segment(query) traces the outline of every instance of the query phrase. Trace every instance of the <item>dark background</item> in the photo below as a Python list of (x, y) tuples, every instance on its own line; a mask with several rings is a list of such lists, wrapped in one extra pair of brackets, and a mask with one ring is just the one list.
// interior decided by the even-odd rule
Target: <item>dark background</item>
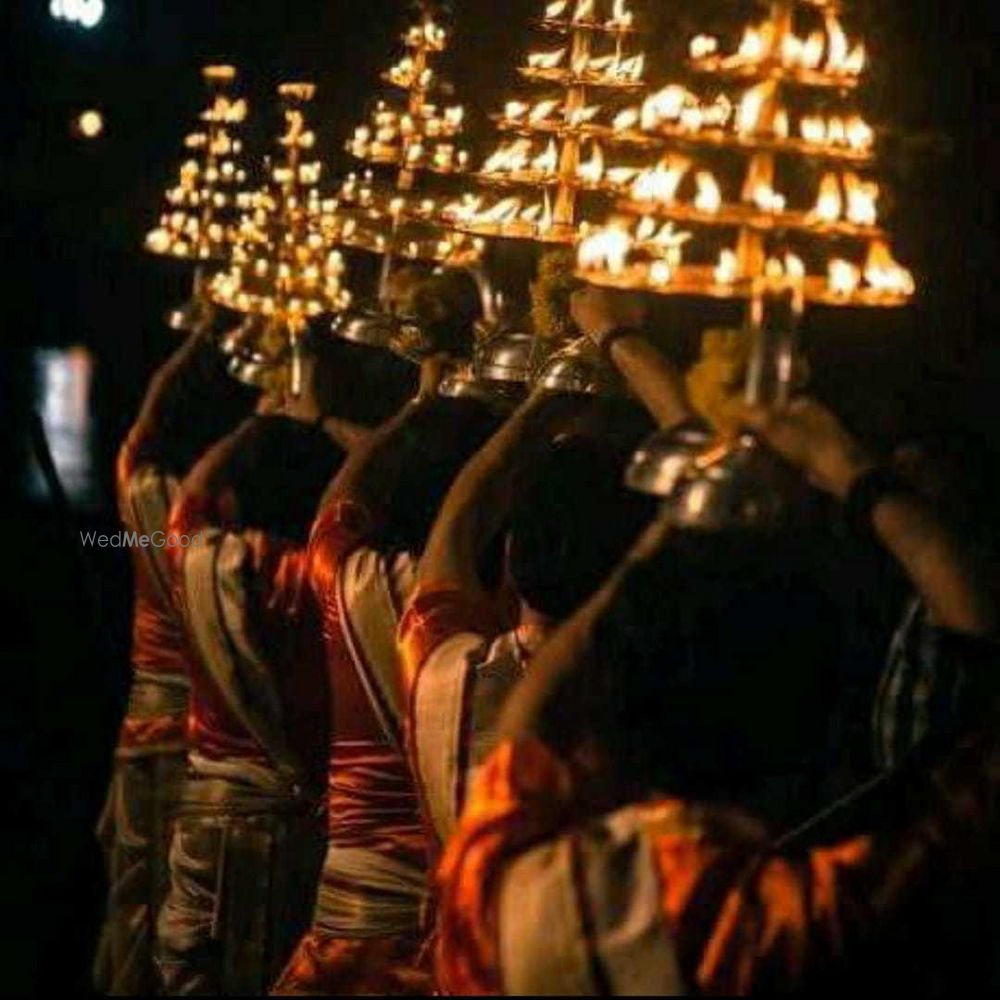
[[(160, 195), (178, 161), (179, 143), (204, 99), (197, 70), (207, 61), (231, 61), (241, 69), (241, 86), (253, 109), (250, 146), (261, 148), (272, 128), (268, 101), (278, 80), (305, 77), (320, 84), (315, 120), (322, 154), (340, 168), (340, 144), (358, 121), (380, 70), (389, 64), (407, 7), (397, 0), (109, 0), (103, 24), (89, 32), (51, 20), (47, 1), (5, 3), (0, 175), (4, 244), (0, 356), (0, 412), (3, 418), (2, 628), (0, 659), (4, 683), (0, 729), (0, 799), (10, 873), (2, 884), (6, 931), (0, 937), (0, 990), (82, 985), (100, 905), (99, 864), (87, 834), (99, 806), (126, 673), (128, 593), (126, 569), (118, 555), (89, 551), (82, 564), (71, 534), (77, 527), (114, 524), (110, 487), (113, 454), (140, 400), (150, 370), (175, 342), (160, 320), (165, 308), (183, 297), (189, 279), (182, 269), (142, 254), (142, 238), (157, 216)], [(846, 23), (866, 35), (874, 66), (862, 99), (870, 121), (889, 123), (884, 176), (893, 193), (896, 255), (916, 272), (921, 294), (912, 309), (891, 313), (812, 313), (808, 333), (817, 387), (869, 436), (884, 445), (914, 434), (953, 438), (987, 470), (993, 467), (1000, 442), (1000, 351), (995, 331), (994, 193), (997, 169), (991, 21), (986, 0), (856, 0)], [(21, 489), (28, 418), (33, 402), (31, 354), (40, 345), (89, 347), (95, 362), (96, 479), (89, 502), (65, 517)], [(478, 126), (512, 92), (514, 57), (528, 45), (527, 18), (541, 6), (534, 0), (459, 0), (448, 70)], [(750, 3), (634, 0), (633, 7), (654, 19), (651, 80), (662, 81), (682, 39), (712, 27), (715, 15)], [(94, 143), (72, 137), (68, 122), (89, 106), (103, 111), (107, 132)], [(705, 317), (680, 308), (664, 313), (682, 341)]]

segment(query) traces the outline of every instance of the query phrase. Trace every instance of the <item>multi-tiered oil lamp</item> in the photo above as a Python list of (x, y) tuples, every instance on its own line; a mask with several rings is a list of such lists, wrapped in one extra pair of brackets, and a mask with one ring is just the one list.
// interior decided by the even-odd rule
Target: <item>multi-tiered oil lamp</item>
[(311, 83), (285, 83), (277, 89), (283, 109), (285, 127), (265, 185), (253, 195), (235, 234), (229, 267), (212, 278), (209, 292), (216, 303), (253, 319), (259, 325), (253, 341), (252, 357), (234, 356), (234, 373), (248, 381), (259, 382), (264, 372), (287, 371), (292, 394), (301, 391), (303, 342), (310, 322), (330, 313), (338, 313), (349, 305), (350, 297), (341, 282), (345, 266), (340, 252), (333, 248), (324, 234), (322, 206), (318, 188), (322, 165), (312, 157), (316, 136), (307, 123), (305, 110), (316, 90)]
[[(747, 323), (753, 345), (746, 386), (748, 401), (779, 405), (787, 401), (797, 366), (797, 330), (805, 305), (900, 306), (915, 292), (912, 275), (894, 261), (878, 214), (879, 184), (867, 175), (874, 158), (875, 132), (850, 101), (866, 63), (865, 47), (845, 34), (835, 0), (772, 0), (764, 22), (746, 28), (732, 54), (724, 54), (718, 38), (702, 34), (690, 42), (691, 77), (712, 86), (671, 84), (620, 116), (614, 126), (625, 135), (637, 131), (659, 158), (630, 180), (619, 202), (620, 215), (588, 233), (578, 249), (579, 274), (590, 282), (608, 287), (748, 302)], [(771, 522), (785, 509), (770, 462), (749, 436), (709, 442), (688, 436), (683, 441), (660, 435), (640, 451), (629, 477), (636, 487), (672, 496), (678, 521), (691, 525)], [(804, 167), (819, 167), (818, 184)], [(720, 81), (735, 91), (720, 94)]]
[(150, 252), (191, 263), (194, 269), (192, 298), (186, 303), (170, 311), (167, 316), (167, 324), (176, 331), (190, 332), (207, 328), (215, 316), (206, 292), (206, 268), (227, 260), (238, 216), (240, 193), (247, 177), (239, 162), (242, 142), (234, 132), (245, 120), (247, 112), (246, 100), (233, 98), (230, 91), (237, 72), (232, 66), (214, 65), (205, 67), (202, 73), (210, 95), (209, 104), (201, 114), (201, 128), (185, 137), (185, 146), (188, 157), (181, 165), (176, 183), (165, 194), (166, 205), (158, 224), (146, 237), (145, 246)]
[[(633, 168), (609, 164), (609, 151), (624, 141), (635, 142), (635, 136), (621, 136), (613, 127), (623, 102), (643, 92), (644, 55), (634, 51), (635, 19), (624, 0), (555, 0), (547, 5), (538, 26), (554, 43), (530, 54), (519, 70), (522, 77), (546, 93), (539, 101), (510, 100), (494, 121), (504, 140), (476, 174), (482, 188), (500, 191), (499, 195), (468, 194), (446, 207), (446, 217), (460, 230), (482, 236), (526, 240), (549, 246), (572, 247), (578, 239), (585, 199), (613, 197), (636, 172)], [(535, 373), (540, 383), (548, 388), (579, 392), (604, 392), (615, 382), (602, 368), (599, 356), (585, 343), (578, 341), (550, 355)]]
[(367, 122), (355, 129), (346, 150), (365, 166), (346, 177), (335, 197), (325, 204), (324, 221), (328, 237), (339, 245), (381, 255), (382, 263), (375, 303), (351, 310), (334, 320), (334, 332), (349, 340), (409, 353), (400, 346), (392, 292), (392, 277), (401, 262), (427, 262), (433, 264), (468, 264), (478, 261), (483, 242), (456, 232), (440, 223), (442, 184), (468, 170), (469, 154), (461, 145), (466, 113), (462, 105), (447, 103), (452, 90), (438, 75), (434, 64), (447, 48), (449, 38), (428, 5), (422, 5), (421, 18), (402, 35), (405, 55), (381, 77), (402, 99), (388, 95), (378, 100)]

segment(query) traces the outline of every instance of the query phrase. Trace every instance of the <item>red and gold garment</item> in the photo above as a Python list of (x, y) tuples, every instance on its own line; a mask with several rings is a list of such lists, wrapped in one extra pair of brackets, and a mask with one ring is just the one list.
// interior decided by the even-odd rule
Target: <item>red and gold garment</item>
[(157, 961), (167, 995), (262, 995), (284, 966), (311, 917), (323, 846), (318, 804), (326, 772), (328, 708), (324, 651), (317, 608), (308, 581), (308, 546), (233, 525), (231, 495), (223, 490), (218, 497), (186, 494), (173, 508), (168, 530), (181, 541), (169, 550), (178, 597), (192, 645), (190, 744), (187, 773), (170, 855), (171, 887), (158, 919)]
[(398, 637), (409, 704), (408, 747), (427, 813), (441, 842), (453, 832), (476, 773), (497, 743), (496, 725), (505, 700), (522, 675), (539, 638), (518, 630), (502, 632), (503, 624), (494, 602), (471, 601), (455, 586), (424, 585), (414, 594), (401, 623)]
[[(153, 543), (163, 542), (170, 508), (178, 483), (150, 459), (149, 434), (136, 426), (121, 449), (116, 470), (116, 490), (121, 519), (126, 531), (135, 536), (130, 545), (135, 589), (131, 651), (132, 676), (127, 709), (119, 733), (110, 787), (97, 832), (106, 854), (108, 891), (106, 910), (94, 965), (94, 983), (98, 993), (116, 995), (147, 995), (161, 989), (153, 957), (156, 917), (167, 894), (167, 862), (173, 821), (183, 790), (189, 693), (188, 670), (191, 658), (181, 615), (172, 592), (165, 549)], [(140, 536), (150, 536), (146, 545), (140, 544)]]
[[(188, 673), (190, 654), (182, 617), (174, 600), (165, 548), (158, 545), (131, 545), (135, 589), (131, 657), (135, 678), (128, 711), (122, 725), (118, 748), (119, 756), (132, 756), (146, 752), (182, 752), (185, 748)], [(136, 427), (121, 448), (115, 473), (120, 515), (127, 531), (159, 540), (166, 530), (170, 508), (177, 490), (177, 482), (152, 463), (142, 461), (147, 437)]]
[(428, 839), (403, 745), (403, 698), (395, 634), (401, 606), (412, 586), (413, 565), (405, 554), (390, 560), (362, 544), (372, 528), (369, 514), (355, 503), (341, 502), (328, 505), (318, 519), (310, 544), (311, 582), (321, 610), (331, 704), (328, 798), (328, 849), (311, 931), (305, 936), (272, 992), (279, 995), (430, 994), (431, 979), (422, 948), (428, 881)]
[(327, 697), (325, 665), (318, 610), (308, 583), (308, 552), (304, 545), (280, 539), (259, 530), (227, 530), (225, 493), (222, 498), (186, 496), (172, 510), (167, 532), (176, 537), (190, 539), (190, 544), (168, 548), (189, 633), (199, 655), (192, 659), (189, 739), (192, 755), (207, 761), (238, 760), (265, 768), (286, 767), (304, 772), (297, 777), (318, 780), (325, 771), (324, 749), (327, 736)]
[(871, 857), (871, 842), (864, 837), (802, 854), (797, 861), (771, 855), (745, 819), (668, 800), (630, 807), (590, 822), (575, 822), (573, 780), (569, 769), (539, 742), (501, 745), (479, 775), (457, 835), (451, 840), (439, 871), (438, 982), (444, 992), (459, 995), (595, 994), (668, 995), (696, 992), (727, 995), (787, 991), (800, 985), (809, 968), (838, 954), (855, 929), (857, 897), (850, 890), (852, 879)]

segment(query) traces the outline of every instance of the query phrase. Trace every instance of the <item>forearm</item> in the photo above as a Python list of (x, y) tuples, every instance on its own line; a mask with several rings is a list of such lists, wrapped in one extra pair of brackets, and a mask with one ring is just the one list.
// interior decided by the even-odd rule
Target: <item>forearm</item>
[(924, 601), (934, 624), (956, 631), (976, 635), (990, 635), (996, 628), (996, 610), (986, 588), (979, 583), (977, 568), (952, 535), (920, 499), (907, 496), (890, 496), (878, 504), (873, 513), (873, 523), (878, 537), (899, 563)]
[(611, 358), (632, 391), (649, 411), (661, 428), (668, 429), (691, 419), (693, 412), (688, 402), (683, 378), (672, 363), (654, 346), (640, 335), (619, 337), (611, 346)]
[(198, 497), (219, 500), (225, 491), (231, 513), (235, 516), (237, 499), (234, 492), (228, 489), (242, 460), (248, 440), (255, 432), (262, 418), (254, 417), (243, 422), (236, 430), (213, 445), (198, 462), (182, 484), (181, 493), (182, 498)]
[(418, 579), (423, 584), (449, 584), (477, 594), (482, 590), (477, 571), (479, 558), (495, 535), (511, 505), (513, 476), (534, 428), (532, 417), (544, 396), (537, 394), (522, 405), (481, 450), (468, 463), (456, 479), (445, 500), (420, 564)]
[(154, 443), (163, 423), (163, 412), (168, 400), (177, 392), (182, 392), (188, 384), (196, 380), (201, 370), (205, 351), (210, 349), (202, 333), (192, 333), (182, 345), (156, 372), (151, 379), (132, 432), (142, 436), (147, 444)]
[(379, 497), (385, 495), (398, 476), (398, 464), (392, 456), (399, 451), (391, 444), (418, 404), (415, 400), (404, 406), (393, 418), (381, 427), (365, 436), (358, 436), (345, 461), (329, 485), (321, 502), (321, 510), (335, 503), (352, 502), (373, 512), (380, 505)]
[(364, 445), (372, 439), (374, 433), (370, 428), (331, 416), (325, 416), (320, 423), (321, 428), (335, 444), (349, 453)]
[[(611, 608), (637, 566), (654, 555), (662, 546), (670, 529), (667, 521), (660, 519), (650, 526), (630, 553), (609, 578), (601, 589), (553, 634), (534, 658), (526, 676), (508, 701), (501, 719), (500, 732), (511, 740), (536, 735), (548, 740), (557, 730), (572, 730), (582, 738), (585, 725), (575, 703), (581, 692), (579, 681), (593, 658), (595, 633), (599, 624)], [(575, 719), (571, 724), (567, 716)]]

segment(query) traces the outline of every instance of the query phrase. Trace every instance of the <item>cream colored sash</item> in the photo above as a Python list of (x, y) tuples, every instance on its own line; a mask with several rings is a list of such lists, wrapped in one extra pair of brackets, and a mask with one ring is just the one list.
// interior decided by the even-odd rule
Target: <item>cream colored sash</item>
[[(178, 490), (177, 480), (164, 474), (151, 465), (138, 468), (129, 481), (123, 501), (122, 517), (128, 529), (142, 535), (152, 535), (166, 530), (169, 518), (170, 509)], [(166, 546), (156, 547), (151, 545), (137, 550), (149, 578), (158, 591), (164, 607), (174, 607), (174, 600)]]
[[(662, 912), (662, 890), (642, 809), (625, 809), (573, 835), (568, 835), (529, 851), (510, 866), (500, 896), (500, 947), (504, 990), (511, 995), (597, 995), (609, 988), (611, 995), (630, 996), (684, 995), (685, 991), (674, 944)], [(590, 926), (588, 933), (583, 915), (585, 906)]]
[(451, 638), (434, 651), (422, 668), (414, 698), (414, 726), (413, 739), (426, 807), (440, 838), (444, 840), (453, 832), (474, 774), (496, 744), (496, 724), (506, 698), (523, 673), (523, 667), (514, 650), (515, 644), (501, 640), (484, 652), (484, 636), (463, 632)]
[(203, 531), (203, 545), (191, 548), (185, 553), (183, 571), (185, 612), (191, 637), (205, 667), (234, 715), (265, 751), (280, 773), (292, 780), (301, 773), (301, 766), (289, 747), (285, 733), (282, 706), (269, 663), (260, 650), (248, 596), (254, 586), (249, 550), (240, 536), (211, 529)]
[(384, 557), (371, 549), (363, 548), (353, 553), (344, 563), (337, 580), (336, 595), (343, 632), (359, 677), (387, 739), (402, 751), (405, 710), (401, 688), (401, 665), (396, 643), (396, 631), (400, 615), (398, 600), (406, 596), (395, 594)]

